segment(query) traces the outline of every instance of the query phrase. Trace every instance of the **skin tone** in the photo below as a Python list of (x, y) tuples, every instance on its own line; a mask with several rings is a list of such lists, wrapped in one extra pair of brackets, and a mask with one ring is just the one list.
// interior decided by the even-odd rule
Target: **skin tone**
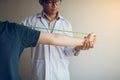
[[(60, 0), (48, 0), (47, 2), (43, 2), (39, 1), (40, 4), (43, 8), (44, 13), (45, 12), (47, 17), (49, 20), (50, 21), (54, 20), (54, 18), (55, 20), (58, 12), (59, 6), (61, 2)], [(81, 40), (79, 41), (83, 44), (77, 45), (78, 44), (74, 45), (77, 46), (73, 49), (78, 52), (81, 50), (87, 50), (91, 48), (93, 48), (94, 43), (93, 42), (93, 41), (88, 40), (91, 38), (88, 36), (84, 38), (86, 39), (85, 40)], [(87, 39), (87, 37), (88, 37), (88, 38)], [(70, 38), (70, 40), (71, 40), (71, 39)], [(74, 43), (74, 42), (73, 41), (73, 43)]]
[(41, 44), (47, 44), (59, 46), (82, 46), (80, 47), (85, 46), (82, 48), (87, 47), (88, 47), (88, 43), (90, 43), (89, 46), (91, 48), (93, 48), (94, 45), (96, 40), (96, 35), (94, 34), (90, 34), (85, 38), (76, 38), (68, 36), (67, 36), (60, 34), (54, 34), (45, 32), (41, 32), (41, 34), (38, 40), (38, 43)]
[(43, 10), (47, 15), (48, 19), (51, 21), (55, 19), (57, 15), (60, 3), (60, 0), (55, 0), (57, 1), (52, 2), (52, 0), (48, 0), (50, 1), (45, 3), (44, 2), (40, 2), (41, 6), (42, 4)]

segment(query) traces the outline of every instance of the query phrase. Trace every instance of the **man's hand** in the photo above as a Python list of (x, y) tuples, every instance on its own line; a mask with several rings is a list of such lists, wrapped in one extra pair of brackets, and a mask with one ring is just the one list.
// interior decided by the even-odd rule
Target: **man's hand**
[(77, 46), (73, 49), (77, 52), (79, 52), (81, 50), (90, 50), (88, 49), (93, 48), (96, 41), (96, 35), (94, 34), (89, 34), (83, 38), (85, 38), (85, 40), (83, 46)]

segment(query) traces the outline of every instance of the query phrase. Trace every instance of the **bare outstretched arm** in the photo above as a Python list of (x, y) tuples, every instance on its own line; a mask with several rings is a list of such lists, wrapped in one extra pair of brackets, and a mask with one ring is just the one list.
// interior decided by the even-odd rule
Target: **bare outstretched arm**
[[(82, 46), (84, 43), (86, 39), (87, 38), (76, 38), (68, 36), (67, 36), (60, 34), (53, 34), (45, 32), (41, 32), (38, 42), (38, 44), (47, 44), (59, 46)], [(88, 36), (89, 40), (90, 41), (91, 41), (95, 42), (96, 36), (91, 35), (93, 36), (89, 35), (88, 34), (89, 38)]]

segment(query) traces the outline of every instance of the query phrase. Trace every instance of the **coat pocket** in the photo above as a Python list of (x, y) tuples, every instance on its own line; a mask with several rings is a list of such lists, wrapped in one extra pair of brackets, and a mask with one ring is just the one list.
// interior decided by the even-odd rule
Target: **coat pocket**
[(43, 60), (35, 60), (33, 64), (32, 71), (32, 80), (45, 80), (45, 61)]

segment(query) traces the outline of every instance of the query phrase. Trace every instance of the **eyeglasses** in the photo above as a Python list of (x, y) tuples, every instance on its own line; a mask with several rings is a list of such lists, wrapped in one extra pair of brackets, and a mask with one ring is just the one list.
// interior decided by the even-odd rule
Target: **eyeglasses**
[(54, 5), (52, 4), (59, 5), (60, 4), (60, 0), (56, 1), (53, 1), (43, 2), (48, 5)]

